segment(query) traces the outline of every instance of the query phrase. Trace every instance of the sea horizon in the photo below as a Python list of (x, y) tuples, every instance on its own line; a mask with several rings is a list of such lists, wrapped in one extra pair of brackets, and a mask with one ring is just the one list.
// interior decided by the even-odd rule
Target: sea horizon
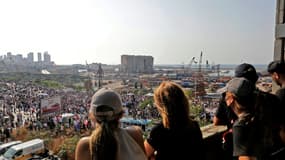
[[(188, 67), (189, 69), (189, 65), (177, 64), (154, 64), (154, 67), (165, 67), (182, 68), (182, 67), (186, 68)], [(218, 64), (220, 65), (220, 69), (233, 69), (238, 65), (240, 64)], [(255, 68), (259, 70), (263, 70), (266, 69), (268, 64), (252, 64)], [(217, 66), (217, 64), (213, 65), (209, 65), (208, 67), (204, 64), (200, 67), (205, 68), (210, 68), (216, 66)], [(195, 64), (190, 67), (192, 68), (199, 68), (199, 65), (197, 64)]]

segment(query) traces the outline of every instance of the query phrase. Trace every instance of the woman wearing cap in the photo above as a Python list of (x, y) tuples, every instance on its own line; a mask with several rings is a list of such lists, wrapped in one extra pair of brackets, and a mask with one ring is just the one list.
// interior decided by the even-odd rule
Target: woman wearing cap
[(147, 160), (145, 153), (143, 143), (142, 130), (138, 127), (130, 127), (123, 129), (119, 127), (119, 121), (122, 117), (124, 112), (122, 106), (121, 98), (117, 93), (110, 89), (106, 88), (102, 88), (93, 95), (90, 107), (90, 118), (92, 122), (95, 126), (95, 130), (93, 132), (91, 136), (81, 138), (77, 144), (75, 155), (75, 159), (78, 160), (126, 160), (130, 159), (141, 160)]
[(155, 91), (154, 96), (154, 102), (162, 118), (162, 122), (153, 127), (148, 137), (145, 141), (145, 147), (148, 158), (155, 157), (156, 160), (175, 159), (192, 159), (189, 157), (195, 157), (195, 159), (204, 159), (204, 152), (202, 134), (199, 126), (197, 122), (191, 120), (189, 110), (189, 104), (188, 99), (185, 95), (181, 87), (175, 83), (168, 81), (163, 81), (160, 85)]

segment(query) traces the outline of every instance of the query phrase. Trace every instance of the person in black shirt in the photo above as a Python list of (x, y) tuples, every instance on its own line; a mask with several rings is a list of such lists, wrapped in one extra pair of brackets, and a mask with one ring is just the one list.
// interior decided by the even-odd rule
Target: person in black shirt
[(157, 160), (174, 159), (191, 159), (191, 157), (202, 160), (205, 159), (205, 149), (201, 131), (198, 123), (190, 118), (189, 107), (189, 102), (182, 89), (179, 85), (173, 82), (167, 81), (163, 81), (160, 85), (154, 92), (154, 102), (156, 107), (159, 112), (162, 119), (160, 123), (153, 127), (148, 137), (145, 141), (145, 148), (147, 156), (149, 159), (153, 157)]
[(266, 147), (263, 142), (266, 137), (263, 135), (264, 131), (264, 127), (260, 125), (255, 113), (255, 104), (256, 102), (254, 96), (255, 89), (255, 85), (248, 80), (244, 78), (234, 78), (228, 82), (225, 88), (226, 92), (225, 100), (227, 104), (234, 112), (237, 116), (239, 118), (234, 122), (233, 127), (233, 156), (239, 159), (260, 160), (264, 159), (265, 151)]
[[(228, 159), (232, 158), (233, 148), (232, 126), (234, 123), (234, 121), (238, 119), (238, 118), (231, 108), (226, 105), (225, 98), (226, 93), (222, 90), (218, 90), (219, 93), (222, 93), (222, 96), (219, 102), (219, 105), (215, 113), (213, 120), (213, 124), (216, 125), (227, 125), (227, 130), (222, 136), (222, 148), (224, 151), (224, 155), (226, 159)], [(235, 77), (243, 77), (250, 81), (254, 84), (258, 81), (258, 76), (255, 67), (252, 65), (247, 63), (243, 63), (235, 67)]]

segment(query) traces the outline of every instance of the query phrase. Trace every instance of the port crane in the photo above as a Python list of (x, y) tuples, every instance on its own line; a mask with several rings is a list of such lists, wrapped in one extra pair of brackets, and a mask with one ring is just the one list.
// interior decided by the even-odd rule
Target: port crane
[(195, 61), (195, 57), (192, 57), (192, 58), (189, 63), (189, 73), (190, 73), (192, 69), (191, 68), (193, 63), (197, 64), (197, 61)]
[[(202, 60), (203, 52), (201, 51), (199, 60), (199, 64), (198, 64), (199, 66), (198, 71), (193, 72), (192, 77), (193, 77), (194, 85), (194, 96), (196, 99), (197, 95), (199, 97), (205, 95), (206, 91), (205, 93), (204, 79), (204, 75), (202, 73)], [(195, 57), (192, 58), (193, 61), (192, 64), (193, 62), (198, 63), (195, 61)]]

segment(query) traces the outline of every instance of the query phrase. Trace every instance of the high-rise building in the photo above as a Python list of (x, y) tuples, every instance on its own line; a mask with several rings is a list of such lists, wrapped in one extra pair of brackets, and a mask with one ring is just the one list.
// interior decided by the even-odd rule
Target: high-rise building
[(12, 57), (12, 53), (11, 52), (7, 52), (7, 58), (11, 58)]
[(127, 55), (122, 55), (121, 58), (121, 71), (125, 73), (152, 73), (153, 71), (153, 64), (154, 60), (152, 56), (145, 56)]
[(45, 51), (44, 54), (44, 62), (49, 63), (51, 62), (51, 58), (50, 53), (49, 55), (47, 51)]
[(42, 57), (41, 52), (36, 53), (38, 54), (38, 62), (42, 62)]
[(29, 52), (27, 56), (27, 61), (30, 63), (34, 62), (34, 53), (33, 52)]
[(23, 64), (23, 56), (20, 54), (16, 54), (18, 55), (12, 56), (13, 63), (19, 64)]

